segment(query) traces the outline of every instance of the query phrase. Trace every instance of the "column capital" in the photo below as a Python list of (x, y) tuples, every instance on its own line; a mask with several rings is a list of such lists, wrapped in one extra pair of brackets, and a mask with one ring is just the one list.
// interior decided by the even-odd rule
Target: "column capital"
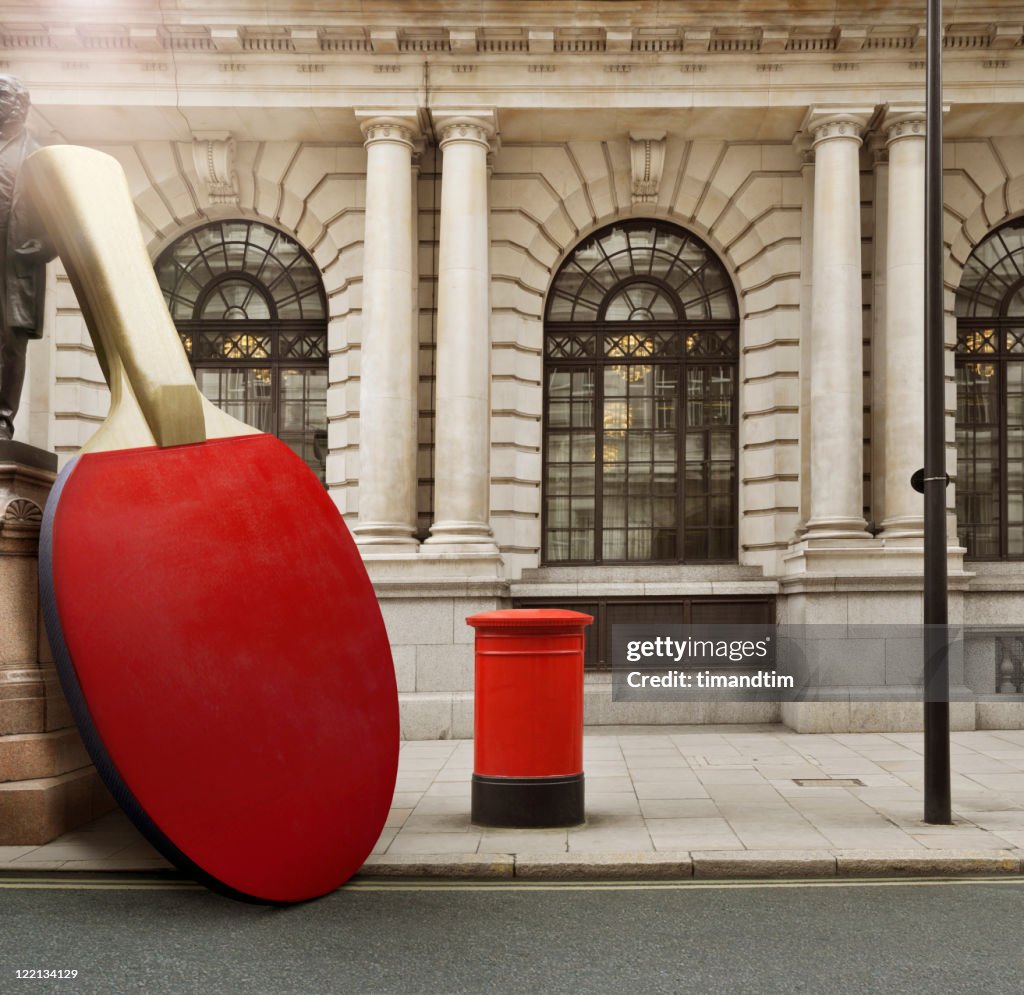
[(389, 142), (403, 144), (413, 149), (421, 134), (417, 115), (415, 109), (378, 109), (355, 110), (356, 119), (364, 136), (364, 143), (367, 147), (377, 142)]
[(422, 163), (422, 157), (426, 147), (425, 139), (419, 138), (413, 142), (411, 162), (411, 167), (415, 175), (418, 175), (421, 169)]
[(812, 147), (816, 147), (827, 140), (844, 139), (860, 144), (862, 134), (872, 114), (872, 109), (863, 107), (812, 107), (806, 116), (803, 129), (811, 138)]
[(924, 140), (926, 133), (926, 116), (925, 109), (922, 105), (904, 106), (892, 105), (886, 115), (883, 126), (887, 146), (898, 140), (906, 138), (918, 138)]
[(492, 108), (482, 110), (446, 110), (433, 112), (433, 122), (439, 138), (439, 144), (441, 148), (452, 142), (467, 142), (479, 144), (490, 150), (497, 134), (497, 124), (496, 113)]

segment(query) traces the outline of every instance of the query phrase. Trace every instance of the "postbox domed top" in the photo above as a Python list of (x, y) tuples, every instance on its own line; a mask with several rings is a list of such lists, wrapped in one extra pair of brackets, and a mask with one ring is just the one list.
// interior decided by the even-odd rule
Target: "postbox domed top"
[(490, 628), (548, 627), (585, 626), (592, 624), (593, 617), (588, 614), (567, 609), (547, 608), (521, 608), (519, 609), (505, 609), (477, 614), (466, 619), (467, 624), (475, 628), (483, 627)]

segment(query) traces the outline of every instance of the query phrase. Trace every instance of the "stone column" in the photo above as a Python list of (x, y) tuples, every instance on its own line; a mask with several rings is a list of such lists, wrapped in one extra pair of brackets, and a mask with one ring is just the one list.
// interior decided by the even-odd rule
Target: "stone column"
[(840, 112), (820, 115), (810, 123), (815, 158), (812, 281), (811, 432), (811, 506), (805, 539), (867, 538), (863, 509), (863, 331), (859, 159), (860, 135), (867, 117), (858, 113)]
[(922, 109), (892, 114), (886, 122), (886, 140), (889, 149), (885, 353), (885, 457), (883, 538), (923, 538), (923, 497), (912, 489), (909, 478), (923, 463), (924, 431), (923, 398), (924, 394), (925, 146), (925, 117)]
[(490, 405), (489, 260), (488, 206), (488, 154), (495, 132), (493, 114), (451, 112), (434, 118), (443, 156), (440, 219), (436, 363), (434, 515), (430, 538), (424, 543), (434, 553), (498, 555), (489, 523)]
[(416, 552), (416, 497), (417, 401), (414, 387), (417, 367), (416, 330), (413, 323), (412, 266), (415, 239), (412, 220), (412, 154), (418, 129), (414, 112), (357, 112), (367, 151), (362, 340), (360, 367), (359, 518), (353, 532), (357, 543), (363, 547), (384, 546), (375, 552)]

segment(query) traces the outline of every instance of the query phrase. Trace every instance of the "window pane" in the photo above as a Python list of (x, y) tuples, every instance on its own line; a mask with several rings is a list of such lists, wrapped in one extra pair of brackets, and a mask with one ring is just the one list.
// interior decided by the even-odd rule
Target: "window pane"
[(547, 502), (547, 516), (549, 529), (559, 530), (568, 527), (570, 519), (570, 502), (568, 498), (562, 497), (549, 496)]
[(571, 452), (573, 461), (592, 461), (595, 457), (595, 437), (593, 433), (574, 433), (572, 437)]
[(571, 424), (570, 411), (570, 401), (556, 401), (549, 402), (548, 411), (548, 422), (551, 427), (567, 427)]
[(566, 464), (552, 464), (548, 465), (547, 478), (547, 494), (551, 496), (568, 494), (570, 490), (570, 467)]
[(605, 397), (624, 396), (627, 391), (629, 368), (624, 366), (609, 366), (604, 369), (604, 389)]
[(570, 532), (571, 537), (570, 544), (570, 559), (585, 561), (594, 559), (594, 536), (592, 531), (577, 531)]
[(313, 472), (322, 478), (324, 469), (316, 441), (317, 432), (326, 432), (326, 397), (327, 377), (323, 371), (312, 369), (281, 369), (280, 374), (278, 436), (304, 460)]
[(271, 389), (272, 373), (269, 368), (242, 368), (238, 369), (200, 369), (196, 371), (198, 388), (211, 402), (234, 417), (260, 431), (273, 432), (272, 418), (273, 412)]
[(591, 463), (580, 465), (574, 464), (571, 469), (571, 487), (573, 495), (593, 495), (595, 487), (595, 466)]
[(570, 435), (567, 433), (552, 433), (548, 434), (547, 447), (548, 458), (550, 462), (559, 461), (566, 461), (569, 459), (570, 445)]

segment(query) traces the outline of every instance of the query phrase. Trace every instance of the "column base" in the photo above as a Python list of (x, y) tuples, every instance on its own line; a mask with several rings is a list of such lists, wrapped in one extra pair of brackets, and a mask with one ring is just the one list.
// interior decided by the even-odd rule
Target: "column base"
[[(887, 577), (912, 577), (918, 585), (923, 575), (923, 540), (919, 537), (820, 537), (810, 533), (793, 542), (788, 553), (783, 556), (783, 578), (789, 578), (801, 574), (829, 575), (842, 578)], [(947, 548), (947, 561), (950, 580), (963, 575), (965, 549), (951, 543)]]
[(821, 517), (813, 518), (807, 522), (803, 536), (803, 540), (830, 539), (873, 539), (867, 528), (866, 521), (862, 518), (842, 518)]
[(374, 586), (383, 583), (402, 586), (459, 584), (478, 583), (488, 584), (503, 583), (504, 569), (501, 557), (496, 549), (483, 552), (466, 551), (465, 547), (454, 553), (439, 547), (428, 547), (424, 544), (419, 547), (418, 551), (396, 546), (366, 546), (359, 548), (363, 563)]
[(884, 519), (881, 525), (880, 537), (884, 540), (903, 540), (910, 539), (923, 540), (924, 532), (924, 524), (922, 516), (899, 516)]
[(806, 573), (824, 573), (842, 575), (872, 572), (876, 568), (878, 552), (882, 549), (882, 542), (865, 531), (861, 533), (815, 531), (809, 528), (800, 538), (794, 540), (788, 553), (783, 556), (783, 575)]
[(468, 556), (499, 556), (499, 551), (490, 528), (486, 523), (467, 521), (443, 521), (434, 523), (431, 527), (431, 535), (423, 542), (423, 553), (430, 556), (443, 555)]
[(368, 546), (381, 545), (391, 547), (407, 547), (409, 552), (415, 552), (419, 544), (415, 536), (415, 530), (411, 525), (395, 522), (375, 522), (357, 523), (352, 529), (352, 534), (357, 546)]

